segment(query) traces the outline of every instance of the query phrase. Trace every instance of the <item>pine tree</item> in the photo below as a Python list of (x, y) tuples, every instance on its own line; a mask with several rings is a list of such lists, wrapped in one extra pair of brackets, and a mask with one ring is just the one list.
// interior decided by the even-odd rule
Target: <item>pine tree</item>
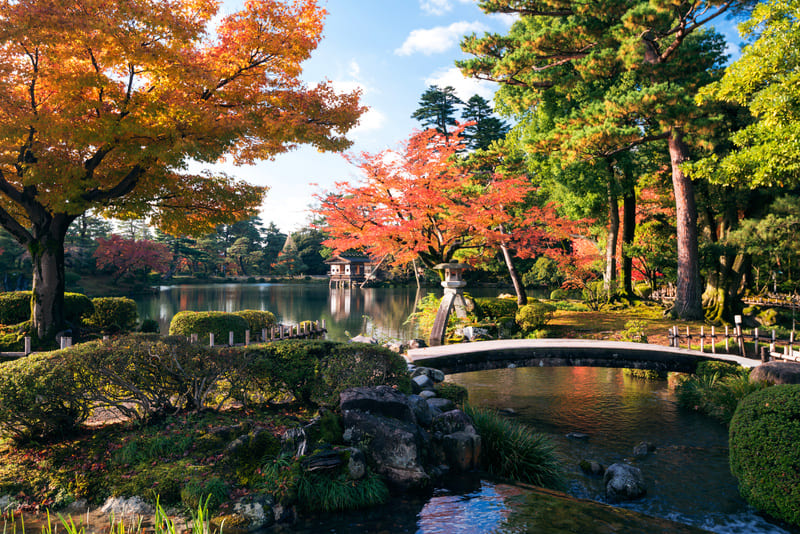
[(456, 110), (456, 106), (464, 103), (456, 96), (454, 87), (448, 86), (442, 89), (435, 85), (431, 85), (423, 94), (419, 102), (419, 107), (410, 117), (421, 122), (424, 127), (429, 128), (435, 128), (438, 132), (448, 136), (448, 127), (457, 125), (457, 121), (455, 117)]
[(485, 149), (489, 147), (491, 143), (504, 137), (508, 131), (508, 125), (500, 119), (494, 116), (492, 108), (484, 98), (476, 94), (471, 97), (466, 103), (462, 115), (463, 122), (474, 122), (474, 124), (466, 127), (464, 137), (467, 141), (470, 148), (475, 149)]

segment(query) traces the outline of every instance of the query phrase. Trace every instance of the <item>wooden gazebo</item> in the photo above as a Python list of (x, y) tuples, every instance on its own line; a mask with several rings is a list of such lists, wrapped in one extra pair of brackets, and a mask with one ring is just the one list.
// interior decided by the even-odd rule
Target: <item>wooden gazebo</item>
[(324, 261), (330, 266), (329, 275), (329, 288), (350, 288), (355, 284), (360, 284), (366, 281), (372, 274), (374, 265), (369, 257), (363, 256), (353, 256), (336, 255)]

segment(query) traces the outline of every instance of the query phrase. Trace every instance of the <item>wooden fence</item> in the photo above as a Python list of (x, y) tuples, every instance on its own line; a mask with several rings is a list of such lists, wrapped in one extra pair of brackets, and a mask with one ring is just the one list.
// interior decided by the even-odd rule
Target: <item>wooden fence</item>
[[(250, 330), (245, 330), (245, 336), (244, 343), (234, 344), (234, 332), (229, 332), (227, 343), (220, 344), (213, 333), (209, 333), (209, 343), (210, 347), (219, 346), (247, 346), (253, 343), (292, 339), (319, 338), (327, 332), (325, 319), (318, 321), (304, 321), (297, 325), (278, 325), (262, 330), (259, 336), (253, 336)], [(0, 352), (0, 360), (12, 360), (35, 353), (31, 351), (31, 337), (24, 337), (24, 352)], [(72, 337), (59, 337), (57, 340), (60, 348), (63, 349), (72, 346)], [(190, 334), (189, 341), (196, 343), (199, 338), (198, 334)], [(108, 336), (102, 338), (107, 341)]]
[[(742, 302), (748, 305), (771, 307), (790, 308), (796, 308), (800, 310), (800, 295), (794, 294), (786, 294), (770, 293), (766, 295), (751, 296), (742, 298)], [(674, 300), (676, 297), (676, 288), (672, 285), (659, 288), (651, 294), (650, 298), (654, 300)]]
[(775, 330), (765, 332), (756, 327), (749, 332), (742, 329), (739, 315), (734, 327), (725, 326), (718, 329), (713, 326), (707, 328), (701, 326), (699, 333), (692, 334), (688, 326), (684, 329), (674, 326), (668, 331), (669, 346), (679, 348), (683, 347), (713, 354), (722, 348), (716, 345), (724, 343), (724, 353), (735, 353), (745, 357), (761, 358), (762, 362), (772, 359), (780, 359), (800, 362), (800, 351), (800, 347), (795, 347), (795, 332), (791, 332), (788, 339), (777, 338)]

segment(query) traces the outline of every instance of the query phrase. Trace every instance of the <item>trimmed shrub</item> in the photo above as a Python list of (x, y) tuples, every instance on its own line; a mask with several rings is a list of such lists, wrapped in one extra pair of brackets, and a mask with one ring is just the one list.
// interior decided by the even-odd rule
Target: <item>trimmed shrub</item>
[(530, 428), (516, 421), (509, 420), (490, 410), (475, 408), (467, 404), (463, 410), (473, 421), (474, 426), (481, 438), (480, 460), (483, 468), (492, 474), (547, 488), (560, 489), (564, 487), (563, 472), (555, 452), (555, 447), (545, 435), (533, 432)]
[(67, 322), (76, 325), (80, 325), (83, 319), (91, 315), (95, 309), (92, 300), (85, 295), (78, 293), (64, 293), (64, 317)]
[(234, 312), (234, 314), (245, 319), (249, 325), (248, 328), (251, 332), (252, 335), (259, 334), (261, 333), (263, 329), (269, 328), (276, 324), (276, 320), (275, 316), (272, 312), (261, 310), (242, 310), (240, 311)]
[(738, 479), (740, 492), (749, 504), (763, 512), (796, 526), (800, 526), (800, 448), (796, 445), (800, 434), (800, 385), (776, 385), (754, 393), (741, 402), (731, 421), (729, 439), (731, 472)]
[(476, 314), (480, 319), (496, 319), (507, 316), (512, 316), (516, 314), (518, 309), (516, 300), (503, 298), (476, 298), (474, 301), (477, 307)]
[(121, 413), (133, 419), (143, 420), (177, 409), (201, 409), (211, 404), (220, 388), (222, 381), (238, 363), (228, 355), (220, 355), (219, 351), (203, 345), (190, 343), (183, 337), (152, 334), (135, 334), (113, 339), (82, 344), (67, 349), (70, 360), (76, 364), (75, 375), (88, 399), (100, 401), (115, 408)]
[(102, 298), (95, 298), (91, 301), (94, 307), (94, 312), (84, 321), (89, 325), (106, 333), (128, 332), (134, 329), (138, 320), (138, 313), (136, 304), (132, 299), (124, 297), (106, 297)]
[(234, 343), (243, 343), (245, 331), (250, 327), (246, 319), (235, 314), (216, 311), (201, 312), (187, 311), (180, 311), (172, 318), (169, 329), (169, 335), (178, 335), (188, 337), (192, 334), (198, 334), (200, 342), (208, 345), (210, 332), (214, 334), (215, 344), (227, 344), (229, 339), (229, 332), (234, 332)]
[(548, 323), (552, 318), (556, 310), (555, 306), (546, 303), (538, 302), (534, 302), (525, 306), (519, 308), (516, 315), (516, 322), (524, 332), (529, 332), (540, 329)]
[(68, 350), (37, 354), (0, 364), (0, 433), (21, 442), (33, 439), (47, 439), (68, 434), (88, 417), (90, 405), (79, 384), (74, 379), (75, 364), (68, 355)]
[(6, 292), (0, 293), (0, 324), (9, 325), (14, 325), (29, 320), (31, 316), (31, 305), (32, 291), (15, 291), (13, 292)]
[(257, 391), (268, 399), (290, 396), (304, 405), (338, 408), (339, 394), (346, 388), (387, 384), (396, 385), (403, 391), (410, 391), (410, 379), (407, 372), (407, 364), (402, 357), (388, 349), (374, 345), (357, 343), (340, 343), (316, 340), (284, 340), (270, 343), (266, 345), (224, 349), (224, 353), (231, 354), (231, 359), (244, 362), (238, 374), (232, 379), (235, 390), (241, 394)]

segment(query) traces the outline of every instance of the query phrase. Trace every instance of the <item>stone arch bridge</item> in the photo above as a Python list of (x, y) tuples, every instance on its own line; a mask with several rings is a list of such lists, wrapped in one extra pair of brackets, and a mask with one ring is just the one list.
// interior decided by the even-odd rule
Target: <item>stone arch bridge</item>
[(408, 350), (407, 358), (413, 365), (437, 368), (447, 374), (512, 367), (584, 366), (646, 369), (660, 371), (694, 372), (698, 363), (705, 360), (715, 360), (736, 363), (749, 368), (761, 365), (760, 361), (727, 354), (716, 354), (666, 346), (628, 342), (578, 339), (517, 339), (509, 340), (481, 341)]

